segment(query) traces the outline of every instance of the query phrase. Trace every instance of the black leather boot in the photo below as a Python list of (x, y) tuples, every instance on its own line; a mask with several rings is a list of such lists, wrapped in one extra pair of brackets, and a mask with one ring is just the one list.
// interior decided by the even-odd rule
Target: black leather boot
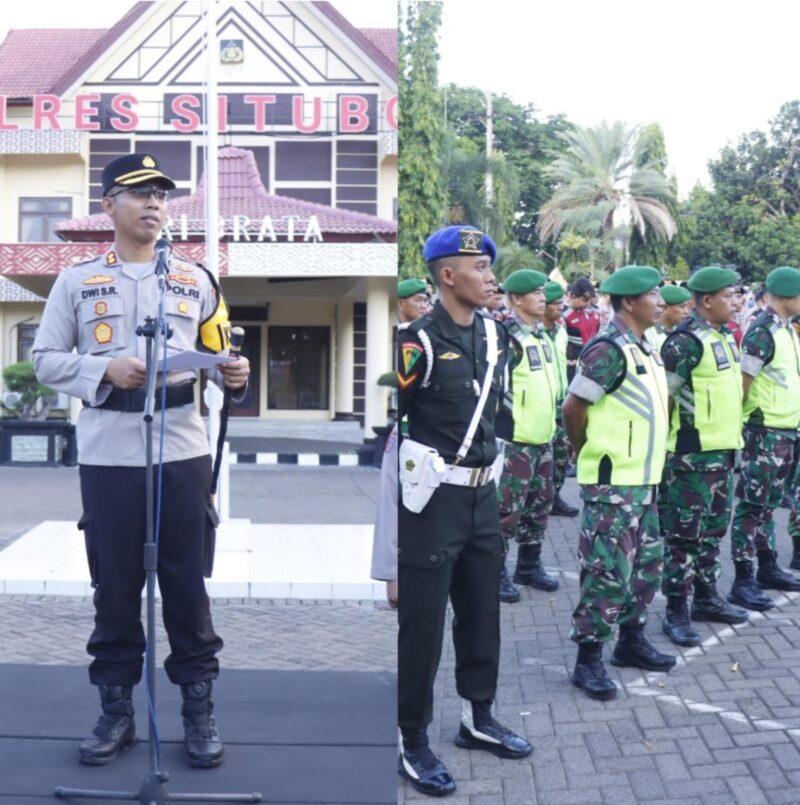
[(91, 735), (82, 741), (79, 748), (79, 762), (90, 765), (105, 765), (113, 761), (121, 751), (133, 744), (136, 736), (131, 686), (115, 686), (99, 685), (99, 692), (101, 700), (102, 713)]
[(622, 624), (620, 628), (619, 637), (611, 658), (611, 664), (617, 667), (634, 667), (650, 671), (668, 671), (674, 667), (677, 661), (676, 657), (660, 652), (650, 641), (644, 631), (644, 626), (639, 624)]
[(492, 702), (473, 702), (462, 699), (462, 718), (459, 730), (454, 743), (461, 748), (486, 750), (499, 757), (509, 759), (520, 759), (533, 753), (533, 746), (527, 741), (499, 723), (492, 715)]
[(413, 787), (422, 794), (439, 797), (452, 793), (456, 788), (454, 780), (440, 759), (429, 749), (426, 729), (401, 728), (400, 753), (398, 760), (398, 773), (410, 782)]
[(777, 553), (773, 551), (758, 551), (758, 570), (756, 576), (756, 581), (761, 589), (771, 589), (789, 592), (800, 592), (800, 579), (780, 568), (777, 562)]
[(793, 544), (793, 556), (789, 566), (791, 569), (800, 571), (800, 541), (794, 539)]
[(715, 622), (729, 624), (741, 624), (747, 621), (748, 615), (746, 610), (731, 606), (719, 594), (714, 583), (706, 584), (695, 577), (694, 584), (694, 596), (691, 609), (691, 620), (699, 622)]
[(558, 589), (559, 585), (557, 580), (545, 572), (541, 564), (541, 544), (520, 544), (518, 551), (518, 556), (516, 569), (513, 579), (515, 583), (533, 587), (542, 591), (551, 592)]
[(672, 642), (680, 646), (691, 647), (699, 645), (701, 641), (700, 636), (693, 630), (689, 617), (687, 601), (683, 595), (669, 595), (667, 599), (667, 607), (665, 616), (662, 622), (662, 629)]
[(575, 667), (571, 678), (573, 685), (583, 690), (589, 698), (602, 701), (614, 699), (618, 693), (618, 688), (608, 675), (602, 660), (603, 643), (591, 643), (579, 643), (578, 648), (578, 654)]
[(510, 582), (504, 562), (501, 569), (499, 588), (499, 597), (501, 602), (512, 603), (519, 601), (521, 596), (520, 591)]
[(184, 746), (190, 765), (196, 767), (214, 767), (222, 762), (224, 749), (215, 721), (211, 679), (181, 686), (183, 701), (181, 712), (184, 729)]
[(729, 602), (749, 610), (764, 611), (774, 608), (775, 604), (769, 596), (764, 593), (756, 582), (754, 576), (754, 571), (752, 562), (746, 560), (739, 562), (734, 562), (736, 576), (730, 593), (727, 598)]
[(573, 517), (577, 516), (579, 513), (579, 509), (572, 506), (562, 499), (559, 493), (557, 493), (554, 499), (550, 514), (554, 516)]

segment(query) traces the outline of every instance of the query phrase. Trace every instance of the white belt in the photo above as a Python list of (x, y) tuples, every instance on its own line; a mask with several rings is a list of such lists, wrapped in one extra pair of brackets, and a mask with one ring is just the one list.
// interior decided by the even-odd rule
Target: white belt
[(446, 470), (441, 480), (441, 483), (470, 487), (478, 487), (485, 486), (492, 482), (493, 478), (493, 465), (480, 468), (471, 468), (452, 465), (446, 465)]

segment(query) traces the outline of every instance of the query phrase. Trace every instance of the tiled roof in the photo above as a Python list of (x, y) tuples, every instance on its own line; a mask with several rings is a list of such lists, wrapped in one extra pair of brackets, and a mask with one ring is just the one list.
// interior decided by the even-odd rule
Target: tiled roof
[(0, 93), (10, 98), (28, 98), (35, 94), (49, 93), (64, 74), (86, 53), (90, 50), (105, 33), (104, 29), (19, 29), (10, 31), (0, 47)]
[[(365, 234), (396, 235), (397, 223), (360, 213), (267, 193), (261, 181), (253, 153), (246, 149), (227, 147), (219, 150), (219, 214), (226, 219), (226, 234), (232, 234), (232, 216), (245, 214), (257, 226), (265, 216), (271, 216), (276, 233), (285, 234), (284, 216), (317, 217), (322, 232), (330, 234)], [(205, 228), (205, 178), (203, 177), (193, 195), (177, 197), (169, 203), (169, 215), (177, 224), (184, 213), (188, 218), (190, 232)], [(54, 229), (66, 240), (71, 240), (77, 233), (94, 232), (111, 232), (113, 228), (110, 218), (103, 212), (74, 220), (61, 222)]]
[(0, 301), (5, 303), (10, 302), (45, 302), (43, 298), (31, 292), (14, 282), (4, 277), (0, 277)]
[(397, 29), (371, 28), (363, 28), (359, 30), (396, 66), (397, 62), (398, 45), (397, 36)]

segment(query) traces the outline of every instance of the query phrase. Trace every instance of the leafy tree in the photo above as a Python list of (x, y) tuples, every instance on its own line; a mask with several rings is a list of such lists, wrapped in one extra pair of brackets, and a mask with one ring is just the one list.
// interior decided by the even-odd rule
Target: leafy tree
[(1, 403), (0, 407), (11, 415), (25, 421), (38, 421), (46, 419), (57, 398), (56, 392), (51, 389), (40, 384), (36, 378), (32, 362), (18, 362), (5, 367), (2, 372), (5, 389), (10, 393), (8, 402)]
[(398, 243), (399, 275), (404, 276), (425, 276), (426, 269), (421, 252), (425, 238), (442, 225), (445, 216), (446, 196), (441, 170), (443, 151), (443, 107), (438, 85), (438, 57), (436, 37), (441, 21), (441, 0), (408, 1), (405, 16), (400, 8), (400, 31), (398, 62), (399, 126), (398, 207), (399, 228)]

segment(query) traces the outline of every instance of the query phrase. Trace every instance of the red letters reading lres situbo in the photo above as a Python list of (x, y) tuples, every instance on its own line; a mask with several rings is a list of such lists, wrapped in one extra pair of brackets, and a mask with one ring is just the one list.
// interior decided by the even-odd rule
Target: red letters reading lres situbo
[[(112, 129), (122, 132), (134, 131), (140, 127), (140, 103), (136, 96), (125, 92), (105, 99), (98, 93), (76, 94), (69, 103), (52, 94), (40, 94), (22, 102), (0, 95), (0, 131), (14, 131), (23, 128), (62, 130), (95, 131)], [(335, 127), (341, 134), (358, 134), (366, 131), (378, 122), (370, 119), (368, 98), (353, 94), (343, 94), (325, 104), (321, 97), (308, 98), (299, 93), (292, 98), (292, 126), (297, 132), (310, 134)], [(202, 129), (203, 96), (191, 94), (181, 94), (171, 98), (163, 116), (164, 123), (180, 133), (191, 133)], [(269, 107), (278, 100), (274, 94), (245, 94), (242, 101), (253, 109), (252, 126), (257, 133), (269, 129)], [(397, 130), (397, 95), (381, 106), (385, 124), (378, 127), (382, 130)], [(32, 108), (32, 126), (13, 121), (7, 113), (16, 106)], [(220, 133), (228, 130), (228, 97), (220, 94), (218, 116)], [(146, 106), (160, 108), (161, 102), (148, 100)], [(152, 129), (152, 115), (147, 115), (145, 128)], [(104, 126), (100, 121), (101, 116), (108, 122)]]

